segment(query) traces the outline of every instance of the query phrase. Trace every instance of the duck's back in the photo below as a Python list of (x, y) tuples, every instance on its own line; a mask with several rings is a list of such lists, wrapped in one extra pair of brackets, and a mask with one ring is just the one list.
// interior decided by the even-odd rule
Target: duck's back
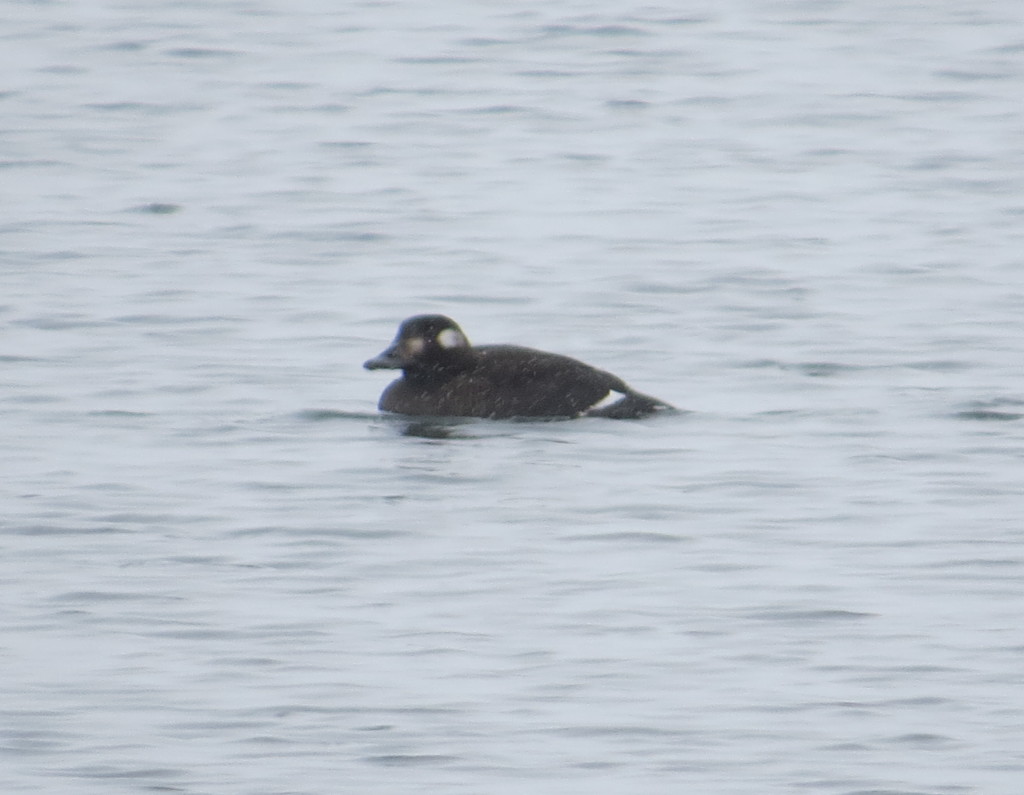
[(518, 417), (572, 417), (583, 413), (606, 397), (610, 391), (629, 392), (628, 387), (613, 375), (566, 356), (511, 345), (485, 345), (472, 348), (472, 360), (466, 368), (457, 373), (437, 379), (399, 379), (389, 386), (381, 397), (380, 408), (386, 411), (417, 415), (485, 417), (495, 419)]

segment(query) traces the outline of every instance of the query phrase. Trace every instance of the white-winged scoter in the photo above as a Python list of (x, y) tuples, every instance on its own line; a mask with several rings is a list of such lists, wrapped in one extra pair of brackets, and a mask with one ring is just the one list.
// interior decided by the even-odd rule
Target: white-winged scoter
[[(494, 419), (523, 418), (570, 418), (582, 416), (598, 416), (616, 419), (636, 419), (673, 408), (668, 404), (635, 391), (618, 377), (569, 357), (512, 345), (473, 346), (453, 319), (440, 315), (420, 315), (404, 320), (393, 343), (382, 353), (363, 364), (368, 369), (401, 369), (404, 374), (385, 389), (379, 401), (379, 410), (412, 416), (471, 417)], [(621, 396), (609, 403), (607, 399)]]

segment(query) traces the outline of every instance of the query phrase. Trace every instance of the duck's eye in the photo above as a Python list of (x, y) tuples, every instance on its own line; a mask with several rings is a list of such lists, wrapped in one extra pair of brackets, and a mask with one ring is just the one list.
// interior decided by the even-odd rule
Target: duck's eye
[(464, 347), (468, 345), (467, 341), (463, 334), (456, 329), (446, 328), (441, 331), (437, 337), (437, 341), (440, 346), (447, 349), (451, 348)]

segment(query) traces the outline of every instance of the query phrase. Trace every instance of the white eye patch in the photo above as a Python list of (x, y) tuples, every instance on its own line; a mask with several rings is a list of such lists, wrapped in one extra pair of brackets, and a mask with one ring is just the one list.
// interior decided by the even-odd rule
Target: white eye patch
[(463, 334), (456, 329), (448, 328), (442, 330), (437, 336), (437, 343), (443, 348), (450, 349), (448, 348), (468, 347), (468, 342)]
[(421, 337), (415, 337), (406, 340), (402, 343), (406, 356), (415, 356), (423, 352), (426, 346), (425, 340)]

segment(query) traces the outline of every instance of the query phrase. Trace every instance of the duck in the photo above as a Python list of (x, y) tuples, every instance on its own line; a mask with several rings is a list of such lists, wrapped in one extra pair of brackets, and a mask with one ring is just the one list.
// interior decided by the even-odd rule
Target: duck
[(363, 363), (367, 370), (389, 369), (402, 371), (402, 375), (385, 388), (377, 407), (384, 412), (411, 416), (483, 418), (488, 419), (565, 419), (583, 417), (603, 417), (613, 419), (638, 419), (675, 409), (668, 403), (635, 391), (619, 377), (567, 356), (514, 345), (500, 344), (473, 346), (459, 325), (446, 315), (426, 314), (410, 317), (401, 323), (394, 341), (383, 352)]

